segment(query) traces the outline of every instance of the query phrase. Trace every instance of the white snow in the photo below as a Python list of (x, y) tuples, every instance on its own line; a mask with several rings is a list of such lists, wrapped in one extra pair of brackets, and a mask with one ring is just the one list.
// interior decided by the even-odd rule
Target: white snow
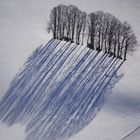
[(136, 140), (139, 140), (140, 128), (140, 127), (137, 127), (137, 128), (124, 137), (122, 140), (134, 140), (132, 139)]
[(23, 126), (18, 124), (19, 125), (13, 125), (12, 127), (8, 127), (2, 124), (0, 126), (0, 139), (3, 140), (24, 140), (25, 139), (24, 128)]
[[(33, 0), (1, 0), (0, 3), (0, 96), (2, 96), (7, 89), (9, 84), (15, 75), (19, 70), (22, 66), (25, 61), (31, 54), (35, 49), (43, 43), (44, 44), (50, 39), (50, 35), (47, 34), (45, 30), (50, 11), (54, 6), (61, 3), (68, 4), (73, 4), (77, 6), (83, 10), (89, 12), (99, 10), (103, 10), (111, 13), (122, 20), (127, 20), (132, 26), (135, 32), (139, 42), (140, 42), (140, 30), (139, 26), (140, 20), (140, 0), (100, 0), (46, 0), (39, 0), (41, 1)], [(122, 80), (117, 84), (112, 93), (101, 110), (93, 121), (85, 128), (74, 136), (69, 139), (74, 140), (117, 140), (122, 138), (128, 134), (139, 126), (140, 126), (140, 61), (140, 49), (138, 49), (123, 65), (119, 73), (124, 73)], [(0, 127), (0, 139), (5, 140), (24, 140), (24, 130), (21, 126), (17, 126), (7, 127), (2, 124)]]

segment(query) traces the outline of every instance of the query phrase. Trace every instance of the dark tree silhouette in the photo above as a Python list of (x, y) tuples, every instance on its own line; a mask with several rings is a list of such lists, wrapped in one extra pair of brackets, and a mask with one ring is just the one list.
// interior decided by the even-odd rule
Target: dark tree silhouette
[(97, 31), (98, 43), (96, 44), (98, 44), (96, 49), (99, 51), (102, 50), (101, 44), (103, 37), (102, 39), (102, 35), (103, 21), (103, 11), (98, 11), (96, 12), (97, 20)]
[[(90, 39), (90, 45), (92, 49), (95, 49), (95, 39), (97, 31), (97, 25), (96, 27), (97, 23), (97, 17), (95, 13), (91, 13), (90, 15), (89, 13), (88, 20), (88, 35), (89, 37), (87, 38)], [(88, 41), (89, 44), (89, 40)]]
[(85, 12), (82, 12), (82, 45), (83, 45), (85, 33), (87, 23), (86, 19), (87, 21), (87, 17)]
[(57, 5), (59, 6), (53, 8), (50, 15), (50, 20), (48, 24), (48, 31), (53, 33), (53, 38), (57, 38), (56, 39), (74, 42), (78, 44), (83, 44), (85, 36), (86, 33), (86, 35), (88, 47), (89, 47), (94, 50), (103, 51), (118, 58), (126, 60), (126, 56), (128, 51), (132, 51), (135, 50), (135, 47), (137, 43), (136, 37), (130, 25), (126, 22), (122, 22), (114, 16), (108, 13), (105, 13), (102, 11), (93, 12), (87, 15), (86, 13), (78, 9), (76, 6), (72, 5), (67, 6), (63, 5)]
[(137, 43), (137, 40), (135, 35), (130, 25), (126, 22), (125, 21), (123, 25), (124, 31), (124, 42), (123, 40), (124, 44), (123, 42), (124, 46), (123, 44), (124, 48), (124, 60), (126, 60), (126, 55), (128, 51), (132, 51), (135, 50), (135, 47)]
[(83, 45), (84, 36), (86, 25), (86, 13), (81, 11), (79, 11), (77, 19), (76, 35), (76, 43), (79, 44), (80, 42), (80, 36), (81, 38), (81, 42)]
[(50, 20), (48, 24), (48, 32), (51, 32), (51, 30), (53, 34), (53, 38), (56, 38), (56, 34), (57, 26), (56, 21), (57, 23), (57, 14), (56, 7), (55, 6), (52, 10), (51, 9)]
[(70, 7), (70, 11), (71, 15), (70, 13), (71, 17), (71, 41), (74, 42), (74, 38), (76, 26), (76, 22), (78, 15), (78, 11), (79, 11), (77, 7), (72, 5), (68, 6)]

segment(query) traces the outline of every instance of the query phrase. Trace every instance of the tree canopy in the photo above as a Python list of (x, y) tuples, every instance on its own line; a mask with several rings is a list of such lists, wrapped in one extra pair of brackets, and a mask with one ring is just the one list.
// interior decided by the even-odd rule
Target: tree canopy
[(66, 6), (61, 4), (53, 8), (50, 15), (50, 20), (48, 24), (48, 31), (53, 33), (53, 38), (68, 41), (74, 42), (78, 44), (82, 44), (82, 46), (85, 39), (87, 43), (87, 46), (94, 50), (103, 51), (112, 55), (115, 57), (126, 60), (126, 55), (128, 51), (133, 51), (137, 43), (137, 40), (133, 30), (129, 23), (125, 22), (121, 22), (118, 18), (109, 13), (105, 13), (102, 11), (98, 11), (87, 14), (87, 13), (80, 10), (75, 6), (74, 5), (70, 5)]

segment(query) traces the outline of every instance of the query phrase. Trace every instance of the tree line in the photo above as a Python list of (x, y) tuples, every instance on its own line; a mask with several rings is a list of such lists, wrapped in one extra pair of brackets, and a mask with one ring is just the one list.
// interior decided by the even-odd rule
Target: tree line
[(78, 44), (82, 44), (82, 46), (84, 41), (88, 42), (87, 43), (87, 46), (94, 50), (102, 51), (103, 50), (104, 52), (114, 56), (115, 57), (120, 58), (126, 60), (126, 55), (128, 51), (132, 51), (134, 50), (137, 43), (137, 40), (133, 30), (129, 23), (125, 22), (122, 22), (117, 18), (111, 14), (107, 13), (105, 13), (102, 11), (98, 11), (87, 14), (87, 13), (80, 10), (75, 6), (73, 5), (65, 6), (67, 5), (58, 5), (51, 10), (50, 19), (50, 20), (48, 24), (48, 31), (52, 33), (53, 34), (53, 38), (63, 40), (74, 42)]

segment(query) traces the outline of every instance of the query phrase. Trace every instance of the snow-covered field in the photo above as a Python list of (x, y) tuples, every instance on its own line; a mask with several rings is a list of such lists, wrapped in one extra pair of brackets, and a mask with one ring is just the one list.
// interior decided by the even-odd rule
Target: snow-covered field
[[(50, 37), (45, 30), (50, 11), (54, 6), (61, 3), (68, 4), (72, 4), (76, 5), (83, 10), (89, 12), (99, 10), (103, 10), (111, 13), (122, 20), (127, 20), (132, 26), (134, 30), (139, 42), (140, 40), (140, 30), (139, 26), (140, 20), (140, 0), (100, 0), (58, 0), (39, 0), (41, 1), (33, 0), (1, 0), (0, 3), (0, 69), (0, 96), (2, 96), (7, 89), (11, 81), (27, 59), (36, 48), (42, 44), (46, 44), (50, 38)], [(74, 140), (116, 140), (120, 139), (124, 137), (140, 126), (140, 70), (140, 61), (139, 63), (140, 55), (140, 49), (138, 49), (133, 55), (128, 58), (119, 71), (120, 73), (124, 73), (123, 77), (120, 82), (116, 84), (111, 95), (109, 97), (102, 109), (98, 114), (96, 118), (85, 128), (80, 132), (69, 139)], [(6, 127), (5, 124), (0, 124), (0, 140), (25, 140), (24, 126), (16, 125), (10, 127)], [(135, 139), (135, 136), (132, 138)]]

